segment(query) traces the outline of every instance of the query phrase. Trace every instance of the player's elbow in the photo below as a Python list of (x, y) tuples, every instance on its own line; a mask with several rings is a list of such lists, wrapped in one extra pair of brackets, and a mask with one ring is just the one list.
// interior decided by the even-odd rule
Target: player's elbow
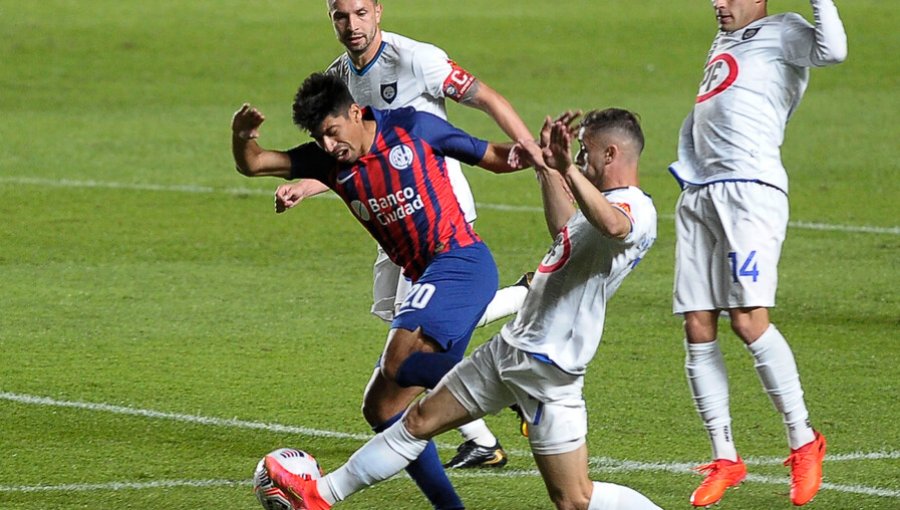
[(838, 64), (843, 62), (847, 59), (848, 53), (848, 47), (845, 39), (841, 44), (836, 44), (822, 48), (818, 48), (813, 56), (813, 61), (815, 65), (820, 67)]
[(242, 175), (249, 177), (256, 177), (265, 175), (269, 175), (265, 171), (265, 170), (260, 164), (256, 164), (252, 161), (247, 161), (243, 162), (236, 162), (235, 169)]
[(252, 169), (248, 166), (239, 164), (236, 164), (235, 167), (236, 171), (242, 175), (249, 177), (253, 177), (255, 174)]

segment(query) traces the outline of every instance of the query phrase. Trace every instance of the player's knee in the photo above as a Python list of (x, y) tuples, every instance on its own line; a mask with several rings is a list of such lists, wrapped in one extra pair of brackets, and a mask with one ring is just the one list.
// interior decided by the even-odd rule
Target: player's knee
[(590, 494), (584, 494), (579, 491), (578, 493), (561, 493), (551, 494), (551, 499), (557, 510), (587, 510), (590, 503)]
[(747, 344), (752, 343), (761, 336), (769, 326), (768, 317), (760, 313), (731, 313), (731, 329), (739, 338)]
[(363, 416), (367, 423), (371, 426), (375, 426), (379, 424), (383, 421), (381, 418), (381, 414), (378, 407), (368, 400), (364, 399), (361, 408), (361, 412)]
[(684, 326), (685, 334), (688, 340), (694, 342), (706, 342), (714, 340), (717, 334), (717, 329), (716, 316), (705, 313), (687, 313), (684, 318)]
[(369, 425), (374, 427), (383, 423), (396, 414), (393, 406), (388, 404), (383, 397), (372, 395), (367, 393), (364, 397), (361, 407), (361, 411), (364, 418)]
[(415, 402), (408, 409), (403, 418), (404, 425), (411, 435), (419, 439), (428, 439), (426, 432), (426, 428), (427, 422), (426, 417), (422, 412), (419, 402)]

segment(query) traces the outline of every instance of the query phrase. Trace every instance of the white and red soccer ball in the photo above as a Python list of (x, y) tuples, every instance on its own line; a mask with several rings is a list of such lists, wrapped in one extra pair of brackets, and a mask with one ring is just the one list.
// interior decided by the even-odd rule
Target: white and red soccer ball
[[(275, 486), (267, 473), (262, 458), (257, 465), (253, 478), (253, 491), (263, 508), (267, 510), (294, 510), (294, 508), (282, 490)], [(314, 479), (320, 478), (323, 473), (316, 459), (308, 453), (300, 450), (289, 448), (281, 448), (270, 453), (266, 456), (275, 457), (282, 466), (291, 473), (302, 475), (308, 475)]]

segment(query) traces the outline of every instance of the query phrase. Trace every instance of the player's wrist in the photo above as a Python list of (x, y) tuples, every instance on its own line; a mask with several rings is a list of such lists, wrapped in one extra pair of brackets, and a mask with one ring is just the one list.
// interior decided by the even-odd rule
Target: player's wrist
[(249, 141), (258, 138), (258, 133), (255, 133), (250, 130), (233, 130), (233, 137), (237, 138), (244, 141)]

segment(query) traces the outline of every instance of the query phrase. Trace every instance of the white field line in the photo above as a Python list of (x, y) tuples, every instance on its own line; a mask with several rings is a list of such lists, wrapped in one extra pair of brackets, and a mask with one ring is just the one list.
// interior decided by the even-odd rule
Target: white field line
[[(370, 438), (371, 434), (344, 433), (326, 430), (236, 419), (226, 419), (179, 413), (173, 413), (108, 404), (60, 400), (44, 397), (7, 392), (0, 392), (0, 400), (39, 406), (70, 408), (204, 425), (257, 430), (280, 433), (288, 433), (306, 436), (364, 441)], [(163, 480), (151, 482), (118, 482), (103, 484), (70, 484), (46, 486), (0, 486), (0, 492), (31, 492), (76, 490), (81, 491), (104, 490), (117, 491), (121, 490), (178, 487), (211, 487), (246, 484), (246, 481), (212, 480)], [(662, 462), (645, 462), (614, 459), (606, 457), (590, 457), (589, 462), (591, 472), (621, 472), (658, 471), (679, 474), (693, 474), (697, 462), (666, 463)], [(900, 490), (878, 488), (857, 485), (835, 484), (825, 482), (822, 487), (833, 491), (896, 498), (900, 498)], [(859, 452), (827, 455), (828, 462), (900, 459), (900, 451), (882, 451), (878, 452)], [(536, 470), (503, 470), (499, 471), (485, 471), (451, 472), (451, 476), (456, 478), (541, 476)], [(745, 461), (748, 465), (761, 466), (780, 465), (783, 459), (772, 457), (748, 457)], [(759, 483), (787, 485), (788, 479), (769, 476), (749, 475), (748, 480)], [(510, 454), (522, 457), (530, 456), (530, 452), (523, 450), (509, 450)], [(440, 448), (449, 449), (456, 445), (439, 444)]]
[[(274, 187), (270, 190), (263, 190), (255, 188), (223, 188), (193, 185), (173, 185), (130, 183), (107, 181), (63, 179), (52, 179), (29, 177), (6, 176), (0, 178), (0, 185), (11, 184), (57, 187), (121, 189), (139, 191), (155, 191), (206, 194), (253, 195), (273, 195)], [(886, 227), (859, 225), (847, 225), (802, 221), (791, 221), (788, 227), (805, 230), (896, 235), (900, 235), (900, 226)], [(484, 203), (478, 202), (477, 208), (515, 212), (542, 213), (542, 207)], [(328, 193), (318, 197), (336, 199), (335, 195)], [(673, 219), (672, 214), (661, 214), (662, 218)]]

